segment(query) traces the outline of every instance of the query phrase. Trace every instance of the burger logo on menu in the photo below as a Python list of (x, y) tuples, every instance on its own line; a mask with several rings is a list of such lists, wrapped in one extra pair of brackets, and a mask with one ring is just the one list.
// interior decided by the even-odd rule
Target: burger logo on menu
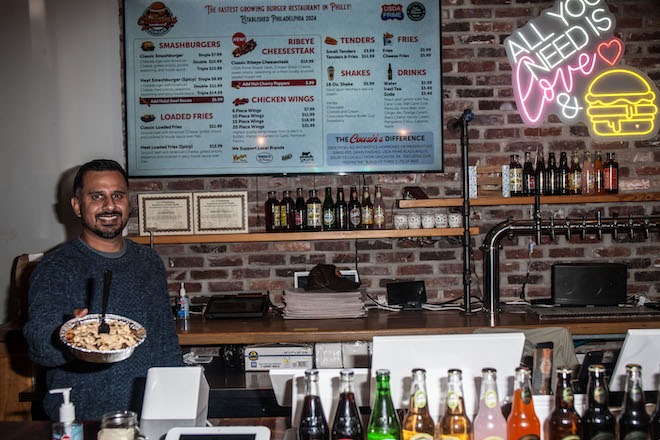
[(141, 29), (151, 35), (156, 36), (161, 36), (165, 34), (177, 23), (177, 19), (166, 5), (161, 2), (152, 2), (139, 18), (137, 22)]

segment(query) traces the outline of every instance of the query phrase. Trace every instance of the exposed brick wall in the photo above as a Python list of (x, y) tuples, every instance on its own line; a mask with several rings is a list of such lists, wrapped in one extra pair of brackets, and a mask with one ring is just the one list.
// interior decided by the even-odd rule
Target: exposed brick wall
[[(660, 191), (660, 141), (597, 143), (590, 138), (584, 125), (567, 126), (553, 116), (539, 128), (526, 128), (516, 110), (511, 84), (510, 66), (502, 44), (505, 37), (555, 3), (546, 1), (484, 0), (442, 0), (442, 16), (444, 121), (459, 115), (467, 108), (473, 109), (476, 117), (470, 124), (470, 164), (504, 164), (511, 153), (564, 151), (601, 149), (605, 152), (615, 152), (620, 165), (620, 184), (622, 191)], [(434, 240), (380, 240), (168, 245), (156, 246), (168, 268), (172, 293), (183, 280), (192, 296), (229, 291), (279, 291), (292, 285), (293, 271), (311, 269), (316, 263), (333, 263), (342, 268), (353, 268), (357, 262), (364, 283), (374, 295), (385, 294), (384, 285), (392, 279), (424, 279), (430, 299), (437, 302), (463, 296), (462, 240), (456, 236)], [(517, 297), (524, 281), (528, 298), (549, 296), (551, 265), (556, 262), (626, 262), (629, 266), (629, 293), (644, 293), (660, 300), (660, 248), (658, 232), (645, 241), (639, 233), (633, 239), (622, 233), (616, 240), (606, 233), (601, 241), (591, 235), (582, 241), (576, 233), (569, 239), (559, 235), (554, 241), (545, 236), (529, 257), (527, 237), (504, 241), (500, 264), (503, 299)], [(264, 231), (263, 207), (267, 190), (276, 189), (280, 198), (283, 189), (362, 185), (363, 176), (311, 176), (278, 178), (241, 176), (180, 179), (132, 179), (132, 193), (166, 191), (248, 190), (250, 203), (250, 231)], [(660, 86), (660, 3), (656, 0), (606, 0), (617, 21), (615, 34), (626, 43), (623, 63), (642, 69)], [(444, 149), (445, 172), (440, 174), (374, 174), (364, 176), (365, 183), (382, 185), (386, 204), (393, 206), (403, 187), (409, 185), (421, 186), (431, 197), (461, 197), (460, 144), (457, 134), (445, 132)], [(480, 228), (481, 234), (473, 238), (473, 261), (472, 294), (481, 297), (483, 276), (480, 246), (487, 230), (507, 218), (530, 219), (530, 208), (526, 206), (472, 207), (471, 224)], [(604, 216), (660, 215), (660, 202), (605, 204), (542, 206), (543, 217), (571, 218), (594, 217), (599, 209)]]

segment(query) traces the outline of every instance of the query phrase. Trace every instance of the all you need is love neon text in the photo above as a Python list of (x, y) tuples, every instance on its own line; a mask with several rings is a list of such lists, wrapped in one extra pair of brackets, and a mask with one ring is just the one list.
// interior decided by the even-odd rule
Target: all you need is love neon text
[(614, 36), (615, 18), (603, 0), (559, 0), (555, 5), (511, 34), (504, 42), (506, 51), (513, 68), (513, 86), (519, 112), (527, 125), (533, 127), (541, 125), (550, 114), (556, 114), (564, 123), (571, 124), (582, 122), (586, 124), (593, 138), (606, 141), (621, 140), (645, 140), (657, 135), (660, 124), (658, 113), (659, 93), (656, 85), (640, 70), (619, 64), (625, 49), (623, 41)]

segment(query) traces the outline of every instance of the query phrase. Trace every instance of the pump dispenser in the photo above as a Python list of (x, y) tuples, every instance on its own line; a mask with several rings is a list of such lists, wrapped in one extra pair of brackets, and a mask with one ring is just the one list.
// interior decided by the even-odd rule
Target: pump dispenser
[(48, 392), (51, 394), (59, 393), (63, 395), (63, 403), (59, 409), (60, 422), (54, 422), (52, 426), (52, 440), (83, 440), (83, 428), (81, 423), (75, 421), (75, 408), (70, 399), (71, 387), (65, 388), (53, 389)]
[(179, 292), (179, 296), (177, 304), (178, 305), (177, 310), (177, 317), (181, 319), (189, 319), (189, 298), (185, 289), (183, 281), (179, 284), (181, 285)]

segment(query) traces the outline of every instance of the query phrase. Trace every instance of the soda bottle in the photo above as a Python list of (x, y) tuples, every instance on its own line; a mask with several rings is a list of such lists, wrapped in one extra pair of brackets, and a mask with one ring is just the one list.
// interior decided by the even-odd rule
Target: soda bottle
[(582, 433), (582, 422), (580, 417), (574, 407), (574, 395), (571, 382), (572, 374), (570, 369), (566, 368), (559, 368), (556, 370), (557, 376), (557, 382), (555, 396), (555, 407), (549, 418), (549, 440), (579, 440)]
[(604, 175), (604, 171), (601, 153), (599, 149), (596, 153), (594, 161), (594, 174), (595, 186), (594, 184), (596, 194), (602, 194), (605, 190), (605, 185), (604, 181), (605, 179)]
[(523, 173), (522, 177), (523, 189), (523, 196), (530, 196), (535, 194), (536, 186), (536, 174), (533, 165), (531, 161), (531, 152), (525, 152), (524, 157)]
[(523, 196), (523, 171), (522, 167), (518, 161), (518, 155), (511, 155), (510, 158), (509, 174), (510, 182), (510, 192), (511, 196)]
[(544, 190), (546, 179), (546, 169), (543, 154), (537, 157), (536, 173), (535, 190), (535, 194), (544, 195)]
[(615, 194), (619, 192), (618, 175), (618, 164), (614, 157), (616, 153), (607, 153), (607, 161), (603, 164), (604, 174), (604, 189), (605, 193)]
[(558, 176), (558, 171), (556, 167), (556, 161), (554, 153), (550, 152), (548, 159), (548, 165), (546, 169), (546, 173), (545, 186), (543, 192), (544, 195), (552, 195), (557, 194), (558, 186), (557, 180)]
[(266, 220), (265, 228), (266, 232), (275, 232), (279, 230), (280, 226), (280, 206), (278, 200), (276, 199), (276, 195), (275, 191), (268, 191), (268, 198), (265, 204), (265, 222)]
[(473, 440), (505, 440), (507, 436), (507, 422), (503, 415), (500, 404), (497, 387), (497, 371), (493, 368), (483, 368), (478, 412), (474, 419), (473, 428)]
[(335, 221), (336, 229), (343, 230), (349, 229), (349, 215), (348, 206), (345, 200), (343, 189), (343, 187), (339, 187), (337, 190), (337, 202), (335, 205)]
[(568, 195), (570, 192), (570, 169), (568, 165), (567, 153), (562, 151), (560, 154), (560, 164), (558, 169), (557, 188), (556, 195)]
[(586, 151), (585, 154), (582, 169), (582, 194), (587, 195), (595, 193), (595, 186), (594, 165), (592, 161), (591, 155), (591, 151)]
[(365, 185), (363, 188), (363, 196), (361, 204), (361, 222), (360, 226), (364, 229), (372, 229), (374, 225), (374, 206), (371, 201), (370, 194), (368, 187)]
[(322, 208), (322, 212), (323, 230), (331, 230), (335, 228), (335, 207), (331, 192), (331, 187), (325, 187), (325, 196)]
[(375, 195), (373, 215), (374, 217), (374, 228), (378, 229), (382, 229), (386, 228), (386, 214), (384, 201), (382, 196), (381, 187), (377, 185), (375, 188)]
[(349, 229), (358, 229), (361, 224), (361, 211), (360, 202), (358, 201), (358, 197), (357, 190), (355, 186), (351, 186), (351, 191), (348, 208), (349, 210)]
[(283, 197), (280, 203), (280, 227), (281, 231), (285, 232), (289, 232), (293, 230), (295, 222), (295, 204), (294, 200), (290, 196), (290, 190), (283, 190)]
[(344, 369), (340, 371), (340, 391), (338, 404), (332, 428), (331, 436), (332, 440), (364, 440), (364, 432), (359, 411), (357, 406), (353, 389), (354, 375), (352, 370)]
[(462, 371), (459, 369), (450, 369), (448, 372), (448, 393), (446, 398), (445, 413), (441, 419), (438, 427), (440, 440), (471, 440), (472, 434), (472, 426), (470, 421), (465, 412), (465, 407), (463, 398), (462, 377)]
[(620, 440), (647, 440), (649, 435), (650, 427), (650, 418), (647, 413), (645, 407), (645, 398), (642, 385), (642, 367), (637, 364), (628, 364), (626, 367), (626, 383), (625, 392), (622, 409), (618, 419), (618, 436)]
[(583, 416), (583, 432), (582, 436), (583, 440), (614, 440), (615, 432), (615, 419), (608, 407), (608, 390), (605, 375), (605, 366), (598, 364), (589, 365), (589, 379), (587, 391), (587, 407)]
[(307, 208), (307, 231), (322, 231), (322, 206), (321, 201), (318, 197), (316, 188), (311, 190), (309, 190), (309, 197), (306, 204)]
[(386, 369), (380, 369), (376, 371), (376, 393), (373, 408), (370, 417), (367, 430), (367, 440), (401, 440), (401, 426), (392, 401), (390, 387), (390, 372)]
[(412, 369), (412, 381), (410, 391), (410, 397), (409, 408), (406, 416), (402, 423), (402, 436), (403, 440), (433, 440), (434, 436), (435, 425), (429, 411), (426, 388), (426, 370), (419, 368)]
[(651, 421), (650, 434), (651, 440), (656, 440), (660, 439), (660, 384), (659, 387), (658, 392), (655, 409), (651, 417)]
[(539, 440), (540, 436), (541, 428), (539, 420), (535, 412), (532, 396), (530, 370), (526, 367), (519, 367), (515, 371), (514, 393), (511, 412), (507, 420), (507, 440)]
[(305, 231), (307, 227), (307, 208), (306, 203), (303, 196), (303, 188), (297, 188), (297, 196), (295, 204), (295, 220), (294, 229), (297, 231)]
[(578, 195), (582, 194), (582, 168), (580, 167), (578, 154), (576, 150), (573, 155), (572, 160), (570, 171), (570, 191), (569, 191), (571, 195)]
[(329, 440), (330, 433), (324, 413), (319, 395), (319, 374), (317, 369), (309, 369), (305, 371), (305, 396), (302, 409), (300, 423), (298, 428), (299, 440)]

